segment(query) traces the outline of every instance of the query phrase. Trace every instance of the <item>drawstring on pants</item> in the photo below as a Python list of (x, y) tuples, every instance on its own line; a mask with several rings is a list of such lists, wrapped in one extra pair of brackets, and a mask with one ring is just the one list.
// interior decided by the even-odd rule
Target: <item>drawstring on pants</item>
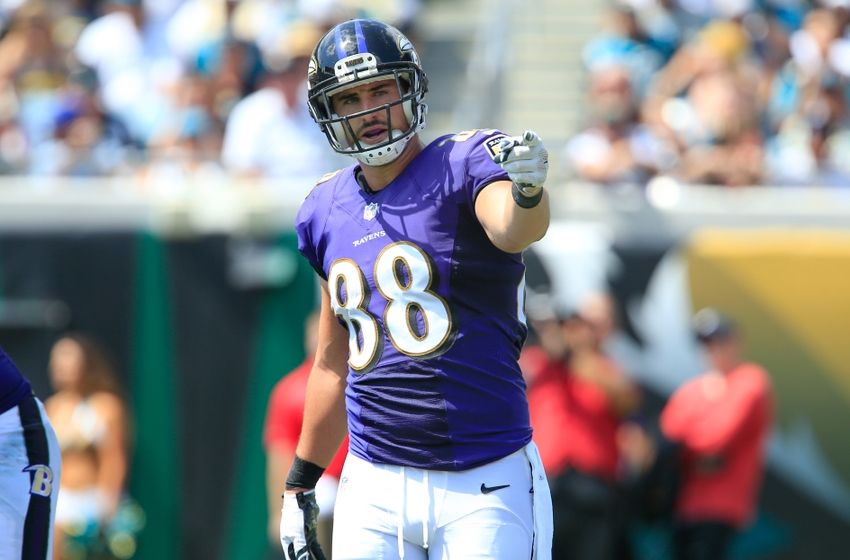
[(404, 527), (404, 513), (406, 497), (406, 479), (404, 466), (400, 466), (401, 502), (398, 512), (397, 535), (399, 558), (400, 560), (404, 560), (403, 525)]
[[(430, 515), (430, 506), (428, 506), (429, 511), (426, 511), (423, 517), (423, 547), (426, 551), (429, 545), (428, 542), (428, 523)], [(427, 494), (430, 494), (429, 483), (428, 476), (429, 472), (426, 468), (423, 472), (423, 485), (425, 490)], [(425, 502), (430, 504), (430, 498)]]
[[(399, 466), (400, 486), (400, 503), (397, 515), (397, 539), (399, 560), (404, 560), (404, 518), (406, 503), (406, 471), (404, 466)], [(423, 547), (426, 551), (429, 547), (429, 535), (430, 501), (430, 497), (426, 501), (422, 524), (423, 524), (422, 535)], [(430, 496), (429, 477), (429, 472), (427, 469), (423, 471), (423, 486), (426, 493)]]

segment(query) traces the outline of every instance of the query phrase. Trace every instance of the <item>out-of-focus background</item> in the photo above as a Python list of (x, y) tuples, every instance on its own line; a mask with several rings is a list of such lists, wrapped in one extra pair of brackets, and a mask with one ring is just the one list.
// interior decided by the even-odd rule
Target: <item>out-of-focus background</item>
[[(612, 293), (622, 320), (611, 348), (635, 380), (658, 401), (703, 367), (687, 324), (694, 310), (710, 304), (735, 316), (747, 334), (747, 354), (769, 370), (777, 395), (777, 422), (769, 447), (768, 469), (756, 523), (735, 543), (736, 558), (841, 559), (850, 549), (850, 184), (850, 0), (183, 0), (3, 0), (0, 14), (0, 343), (32, 380), (39, 398), (53, 394), (47, 371), (51, 345), (67, 329), (97, 336), (112, 355), (129, 403), (132, 439), (129, 490), (144, 513), (135, 541), (119, 550), (139, 560), (268, 558), (262, 426), (270, 387), (303, 358), (303, 319), (315, 302), (314, 274), (298, 254), (292, 224), (299, 202), (321, 174), (348, 163), (335, 157), (304, 108), (304, 61), (323, 30), (352, 15), (376, 16), (404, 30), (417, 46), (430, 81), (427, 139), (476, 127), (539, 132), (550, 151), (553, 225), (535, 249), (542, 265), (529, 270), (529, 287), (569, 305), (600, 289)], [(662, 558), (649, 528), (638, 542), (642, 558)]]

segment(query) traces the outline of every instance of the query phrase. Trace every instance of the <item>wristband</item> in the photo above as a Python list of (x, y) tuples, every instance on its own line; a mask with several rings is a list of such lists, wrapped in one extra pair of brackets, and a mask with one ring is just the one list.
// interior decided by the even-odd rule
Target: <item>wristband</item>
[(296, 455), (287, 477), (285, 484), (285, 489), (301, 488), (314, 489), (325, 469), (311, 462), (302, 459)]
[(542, 199), (543, 195), (543, 189), (542, 185), (534, 195), (526, 195), (523, 191), (516, 183), (512, 183), (512, 195), (514, 200), (517, 205), (523, 208), (528, 209), (532, 208), (538, 205)]

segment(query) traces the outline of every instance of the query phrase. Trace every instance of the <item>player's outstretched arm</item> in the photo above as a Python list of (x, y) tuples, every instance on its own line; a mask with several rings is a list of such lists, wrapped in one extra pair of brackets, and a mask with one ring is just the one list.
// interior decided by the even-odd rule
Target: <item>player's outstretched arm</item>
[(484, 188), (476, 199), (475, 210), (477, 217), (494, 245), (504, 251), (514, 253), (520, 252), (544, 236), (549, 226), (550, 214), (548, 195), (543, 188), (548, 170), (548, 154), (538, 134), (527, 130), (522, 136), (505, 138), (500, 146), (500, 150), (494, 161), (506, 170), (512, 181), (497, 181)]
[(287, 560), (325, 560), (325, 556), (318, 543), (317, 524), (319, 510), (315, 497), (315, 487), (324, 469), (331, 461), (346, 433), (346, 417), (344, 401), (345, 381), (347, 372), (348, 338), (346, 331), (339, 325), (331, 309), (327, 284), (323, 282), (316, 357), (308, 380), (303, 423), (294, 461), (286, 479), (280, 525), (280, 538), (282, 547)]

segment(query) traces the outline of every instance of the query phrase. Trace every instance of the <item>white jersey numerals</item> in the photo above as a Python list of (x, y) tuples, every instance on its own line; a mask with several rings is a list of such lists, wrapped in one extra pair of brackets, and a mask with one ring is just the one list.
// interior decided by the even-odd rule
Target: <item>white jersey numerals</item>
[[(383, 323), (390, 341), (396, 349), (406, 355), (417, 357), (427, 356), (439, 350), (449, 338), (452, 324), (450, 311), (446, 302), (430, 289), (433, 277), (430, 261), (422, 249), (408, 242), (399, 242), (387, 246), (380, 252), (375, 261), (373, 276), (377, 289), (387, 302), (383, 316)], [(339, 259), (332, 264), (329, 271), (329, 289), (332, 306), (336, 315), (347, 324), (349, 336), (349, 366), (356, 371), (362, 371), (373, 365), (380, 352), (382, 339), (377, 322), (366, 308), (370, 295), (363, 273), (351, 259)]]
[[(388, 303), (384, 313), (384, 322), (387, 333), (393, 345), (405, 354), (412, 356), (423, 356), (431, 353), (440, 347), (449, 336), (451, 326), (449, 309), (445, 301), (429, 289), (433, 277), (430, 262), (425, 254), (418, 246), (405, 242), (390, 245), (383, 249), (376, 259), (374, 275), (376, 286)], [(421, 332), (417, 332), (417, 313), (422, 315), (424, 327)]]
[(378, 352), (380, 340), (377, 323), (365, 308), (368, 293), (365, 279), (362, 272), (355, 262), (349, 259), (340, 259), (331, 265), (329, 279), (329, 288), (331, 304), (335, 314), (347, 324), (349, 335), (349, 365), (355, 370), (362, 370), (370, 365)]

